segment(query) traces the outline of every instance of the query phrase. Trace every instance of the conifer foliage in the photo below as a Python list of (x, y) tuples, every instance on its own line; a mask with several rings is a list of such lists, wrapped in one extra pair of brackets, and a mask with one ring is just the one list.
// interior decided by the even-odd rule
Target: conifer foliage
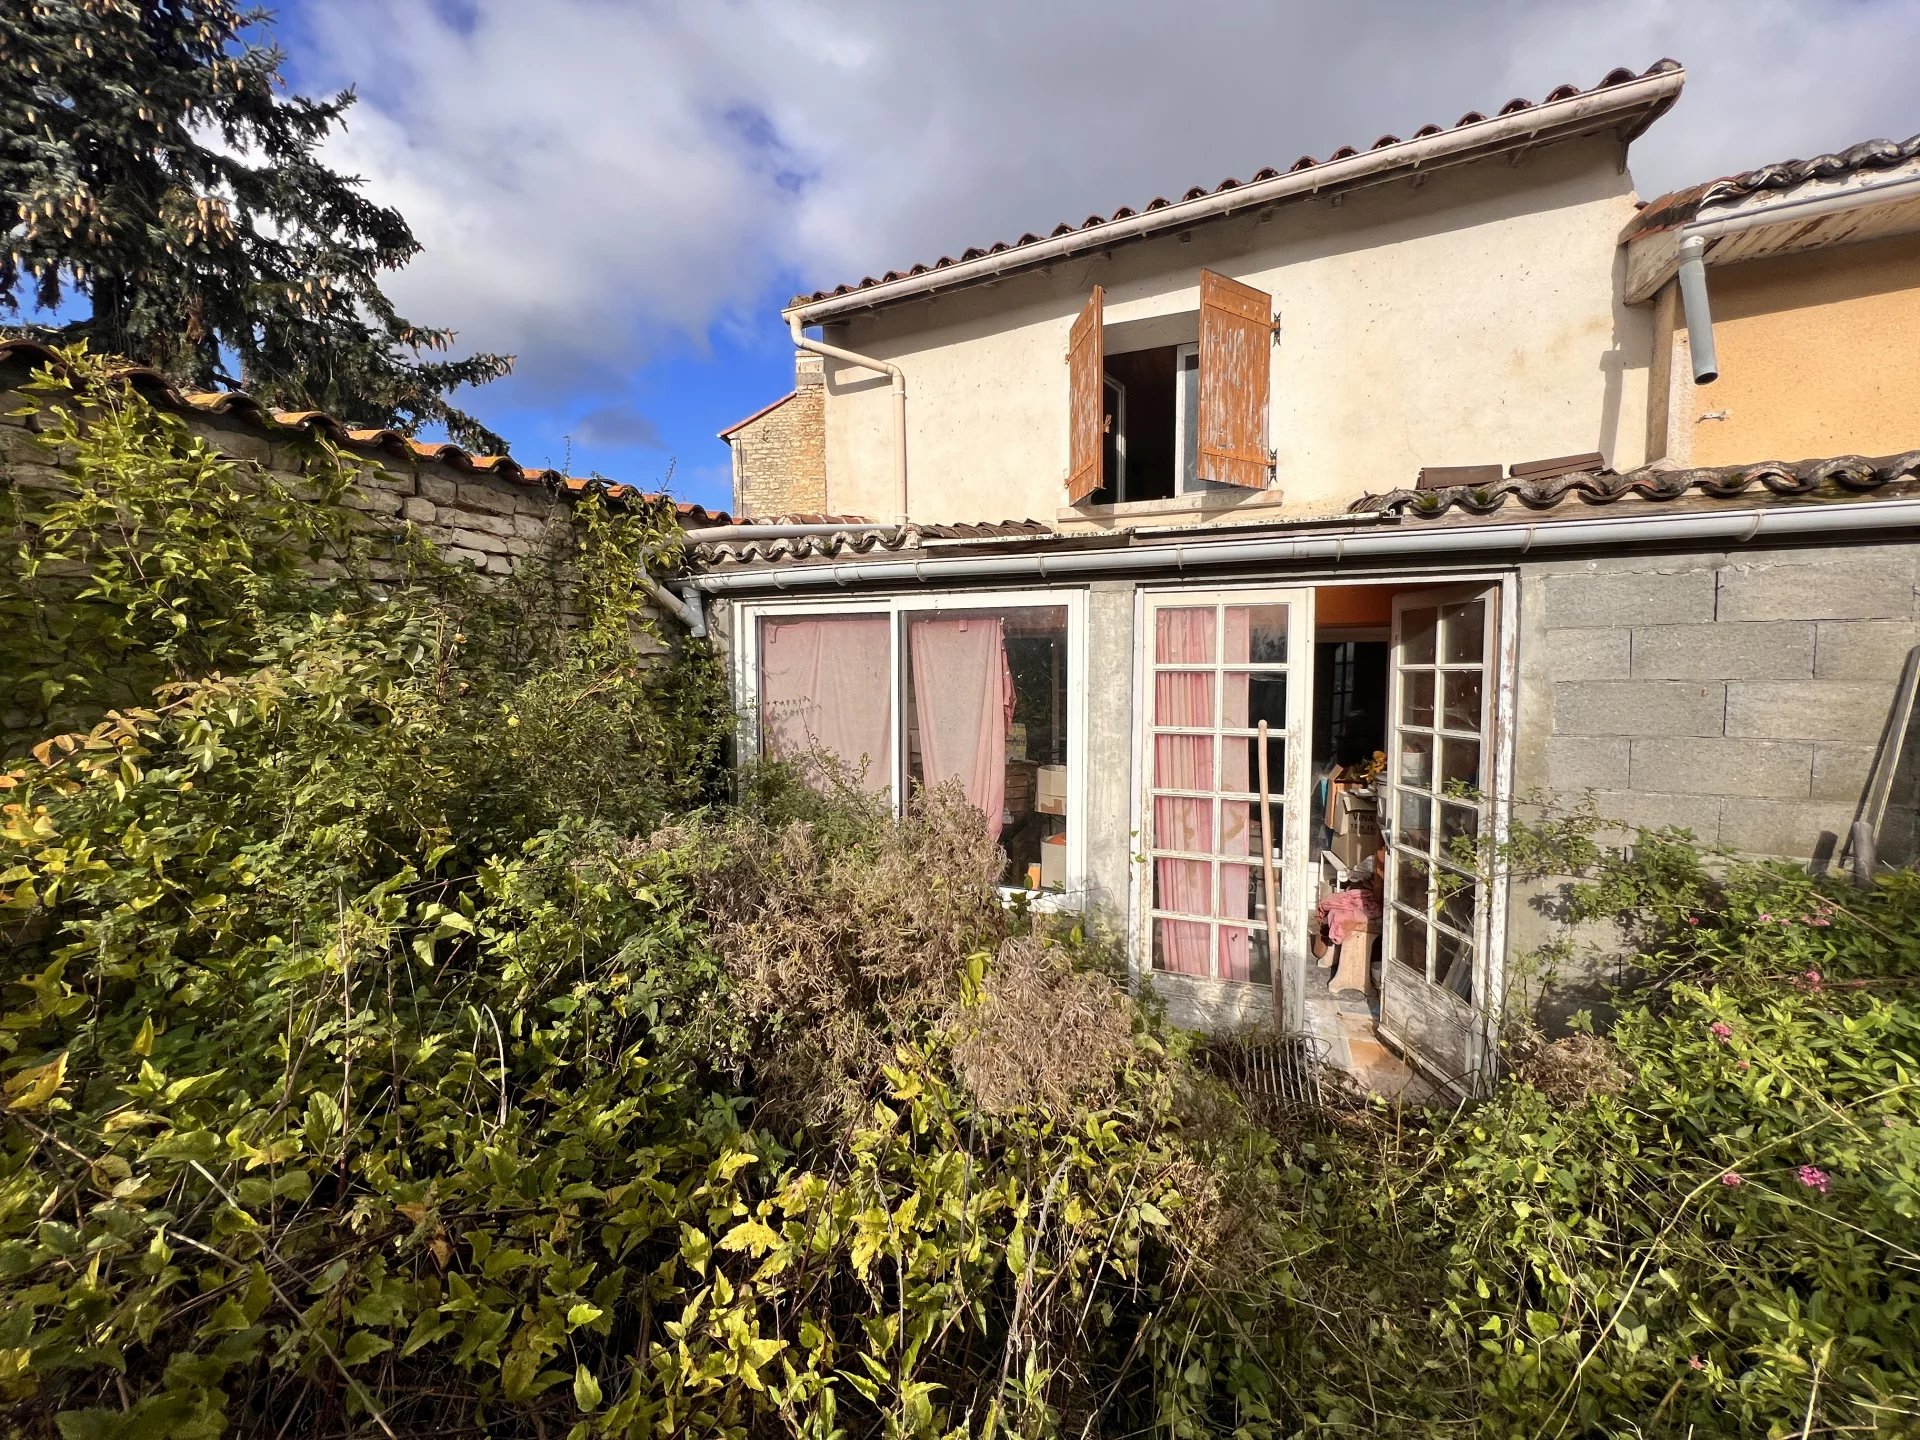
[(450, 393), (506, 374), (512, 357), (483, 353), (452, 359), (453, 333), (416, 325), (399, 314), (381, 289), (381, 276), (407, 263), (421, 248), (401, 214), (366, 197), (359, 178), (336, 174), (317, 151), (354, 104), (351, 90), (318, 100), (286, 93), (281, 48), (265, 41), (269, 16), (222, 0), (10, 0), (0, 11), (0, 208), (10, 233), (0, 256), (0, 311), (87, 305), (89, 313), (65, 326), (65, 337), (156, 367), (190, 389), (243, 388), (270, 405), (323, 409), (358, 424), (413, 428), (439, 422), (457, 442), (485, 450), (505, 449), (500, 438), (449, 400)]

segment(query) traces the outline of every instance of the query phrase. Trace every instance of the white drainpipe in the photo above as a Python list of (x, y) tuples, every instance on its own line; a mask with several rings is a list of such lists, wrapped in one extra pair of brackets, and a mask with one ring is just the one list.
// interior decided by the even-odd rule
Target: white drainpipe
[(826, 357), (833, 358), (890, 376), (893, 396), (894, 424), (894, 464), (898, 523), (904, 525), (908, 517), (906, 401), (906, 385), (904, 373), (898, 364), (867, 356), (804, 335), (801, 316), (796, 313), (789, 316), (791, 338), (796, 347)]
[(1183, 572), (1231, 565), (1338, 564), (1347, 560), (1407, 558), (1447, 553), (1482, 562), (1499, 556), (1514, 562), (1535, 551), (1646, 544), (1739, 545), (1759, 540), (1859, 534), (1880, 537), (1900, 528), (1920, 528), (1920, 500), (1903, 499), (1826, 505), (1749, 508), (1683, 514), (1430, 527), (1417, 522), (1361, 533), (1322, 533), (1219, 541), (1195, 540), (1053, 554), (989, 555), (881, 562), (779, 566), (696, 576), (692, 583), (704, 593), (779, 592), (863, 583), (894, 584), (980, 579), (1072, 582), (1082, 576), (1170, 567)]
[(1690, 235), (1681, 241), (1679, 248), (1678, 284), (1687, 328), (1693, 377), (1696, 385), (1709, 384), (1718, 378), (1717, 356), (1707, 289), (1704, 259), (1708, 240), (1696, 235)]

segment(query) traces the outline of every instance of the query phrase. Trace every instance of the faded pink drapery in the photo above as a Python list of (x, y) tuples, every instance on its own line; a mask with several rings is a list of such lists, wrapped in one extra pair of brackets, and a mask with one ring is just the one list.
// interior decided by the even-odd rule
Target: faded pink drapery
[(1008, 733), (1014, 713), (1014, 687), (1006, 653), (1004, 621), (996, 617), (937, 617), (909, 620), (909, 654), (924, 781), (930, 789), (958, 778), (970, 802), (984, 814), (990, 836), (998, 838), (1004, 817)]
[(760, 709), (763, 744), (772, 758), (803, 761), (817, 751), (838, 760), (868, 794), (888, 791), (891, 731), (890, 618), (882, 614), (764, 620), (760, 634)]
[[(1243, 922), (1250, 919), (1252, 866), (1227, 859), (1249, 855), (1249, 801), (1157, 796), (1153, 808), (1155, 849), (1218, 855), (1218, 862), (1164, 858), (1155, 860), (1156, 908)], [(1153, 788), (1214, 794), (1251, 791), (1248, 739), (1217, 735), (1155, 735)], [(1155, 613), (1155, 660), (1158, 665), (1245, 665), (1250, 657), (1251, 612), (1247, 607), (1225, 606), (1223, 627), (1210, 607), (1163, 608)], [(1157, 940), (1161, 967), (1172, 972), (1240, 980), (1249, 979), (1249, 932), (1240, 925), (1219, 926), (1218, 958), (1208, 955), (1210, 926), (1195, 922), (1159, 920)], [(1153, 680), (1156, 725), (1214, 729), (1214, 671), (1158, 671)], [(1221, 728), (1246, 728), (1249, 714), (1249, 676), (1228, 670), (1223, 676)], [(1222, 746), (1216, 782), (1214, 746)], [(1217, 847), (1215, 841), (1215, 806), (1219, 806)], [(1219, 893), (1212, 893), (1217, 864)]]

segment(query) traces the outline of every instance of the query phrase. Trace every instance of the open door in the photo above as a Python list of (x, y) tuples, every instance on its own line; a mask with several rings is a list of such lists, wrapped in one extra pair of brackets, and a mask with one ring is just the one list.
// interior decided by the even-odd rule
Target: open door
[[(1310, 588), (1246, 591), (1185, 591), (1149, 596), (1144, 619), (1150, 649), (1143, 671), (1142, 929), (1152, 968), (1163, 974), (1274, 990), (1250, 1006), (1214, 990), (1215, 1004), (1247, 1014), (1270, 1003), (1279, 1029), (1299, 1029), (1304, 975), (1303, 914), (1307, 833), (1312, 621)], [(1263, 859), (1269, 853), (1276, 870), (1281, 955), (1269, 954)], [(1260, 797), (1259, 725), (1266, 722), (1271, 832), (1264, 830)]]
[(1489, 943), (1491, 909), (1483, 850), (1492, 834), (1500, 606), (1498, 585), (1408, 593), (1395, 597), (1392, 633), (1387, 784), (1388, 854), (1379, 1030), (1432, 1076), (1463, 1092), (1474, 1090), (1487, 1068), (1489, 998), (1497, 989)]

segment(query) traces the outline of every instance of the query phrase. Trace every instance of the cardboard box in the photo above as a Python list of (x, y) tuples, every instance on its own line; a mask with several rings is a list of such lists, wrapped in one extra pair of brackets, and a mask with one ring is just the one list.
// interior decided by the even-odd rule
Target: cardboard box
[(1378, 800), (1373, 791), (1341, 787), (1336, 794), (1335, 815), (1332, 827), (1336, 833), (1341, 833), (1351, 828), (1359, 817), (1369, 817), (1376, 830), (1378, 826)]
[(1042, 889), (1064, 889), (1067, 883), (1066, 870), (1066, 836), (1063, 834), (1044, 838), (1041, 845), (1040, 879)]
[(1062, 765), (1039, 766), (1037, 773), (1037, 795), (1035, 809), (1040, 813), (1063, 816), (1066, 812), (1066, 767)]
[(1034, 809), (1037, 787), (1035, 765), (1021, 760), (1010, 760), (1006, 768), (1005, 809), (1016, 817), (1029, 813)]
[(1331, 851), (1342, 865), (1350, 869), (1378, 850), (1381, 843), (1381, 831), (1377, 809), (1355, 810), (1349, 813), (1347, 828), (1334, 835)]

